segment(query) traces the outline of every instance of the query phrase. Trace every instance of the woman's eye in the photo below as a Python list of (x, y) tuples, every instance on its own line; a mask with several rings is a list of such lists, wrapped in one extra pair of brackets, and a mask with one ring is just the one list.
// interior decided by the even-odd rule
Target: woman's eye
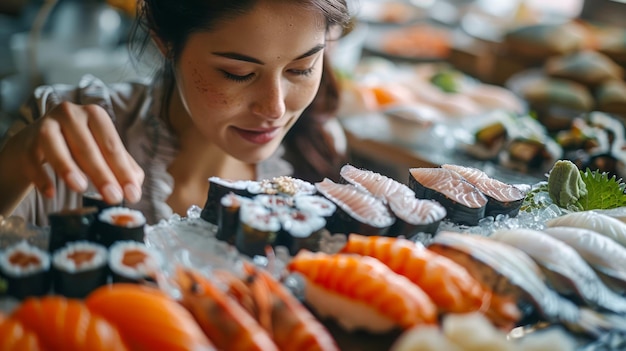
[(237, 82), (245, 82), (250, 80), (254, 77), (254, 73), (252, 73), (245, 75), (236, 75), (222, 70), (223, 75), (228, 79)]
[(289, 71), (297, 75), (304, 76), (309, 76), (313, 73), (314, 69), (314, 67), (310, 67), (310, 68), (302, 70), (299, 70), (293, 69)]

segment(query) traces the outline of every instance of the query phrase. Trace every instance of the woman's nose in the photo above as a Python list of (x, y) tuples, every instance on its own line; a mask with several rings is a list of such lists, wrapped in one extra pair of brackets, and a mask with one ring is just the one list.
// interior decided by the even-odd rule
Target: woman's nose
[(253, 113), (261, 117), (271, 119), (278, 119), (284, 115), (286, 108), (284, 98), (285, 100), (285, 94), (280, 79), (271, 79), (265, 84), (258, 86), (259, 92), (253, 106)]

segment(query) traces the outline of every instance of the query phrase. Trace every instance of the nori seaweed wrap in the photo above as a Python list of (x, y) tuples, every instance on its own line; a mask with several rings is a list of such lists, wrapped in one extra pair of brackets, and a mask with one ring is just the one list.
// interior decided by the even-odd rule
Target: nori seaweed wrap
[(89, 240), (90, 232), (98, 210), (95, 206), (55, 212), (48, 215), (50, 226), (49, 253), (52, 254), (58, 249), (64, 246), (69, 242), (78, 241)]
[(41, 296), (47, 294), (50, 290), (50, 255), (46, 252), (30, 244), (25, 241), (21, 241), (5, 250), (0, 256), (0, 272), (8, 284), (7, 294), (18, 299), (23, 299), (30, 296)]
[(156, 251), (147, 247), (145, 244), (134, 241), (119, 241), (110, 246), (108, 262), (112, 277), (112, 282), (142, 283), (150, 281), (154, 283), (155, 279), (154, 274), (156, 270), (161, 268), (163, 261), (162, 256)]
[(108, 248), (116, 241), (128, 240), (132, 240), (140, 242), (144, 242), (144, 228), (146, 223), (146, 219), (140, 211), (123, 207), (112, 207), (103, 210), (98, 216), (92, 227), (92, 240), (101, 244)]
[(265, 255), (265, 250), (266, 246), (273, 245), (281, 227), (280, 222), (276, 214), (257, 202), (252, 201), (243, 203), (240, 209), (240, 221), (235, 240), (235, 247), (242, 253), (252, 257), (256, 255)]
[(224, 179), (217, 177), (210, 177), (208, 180), (210, 185), (208, 190), (207, 199), (199, 217), (210, 223), (217, 225), (219, 214), (220, 202), (223, 197), (229, 193), (233, 193), (242, 196), (250, 196), (247, 190), (248, 186), (253, 181), (243, 181), (245, 180), (236, 181)]
[(84, 298), (95, 289), (107, 283), (108, 279), (108, 269), (107, 265), (108, 253), (105, 247), (95, 243), (83, 241), (69, 243), (55, 252), (52, 258), (53, 272), (53, 285), (55, 293), (72, 298)]

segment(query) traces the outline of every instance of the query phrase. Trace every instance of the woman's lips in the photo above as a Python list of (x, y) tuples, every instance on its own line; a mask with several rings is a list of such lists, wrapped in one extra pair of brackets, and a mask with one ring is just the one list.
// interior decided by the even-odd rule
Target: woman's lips
[(244, 139), (252, 143), (259, 144), (264, 144), (269, 142), (275, 138), (279, 133), (280, 128), (275, 128), (259, 130), (253, 130), (241, 129), (234, 126), (234, 130)]

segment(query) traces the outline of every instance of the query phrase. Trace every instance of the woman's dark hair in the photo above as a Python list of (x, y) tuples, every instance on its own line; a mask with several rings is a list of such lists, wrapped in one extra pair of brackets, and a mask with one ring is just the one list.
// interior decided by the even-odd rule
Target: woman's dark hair
[[(209, 31), (220, 23), (244, 14), (252, 10), (259, 1), (282, 1), (300, 5), (305, 9), (317, 10), (326, 21), (325, 25), (328, 33), (337, 26), (344, 27), (349, 23), (350, 16), (345, 0), (165, 0), (141, 0), (130, 44), (132, 49), (141, 55), (150, 41), (150, 36), (153, 35), (160, 39), (168, 52), (162, 71), (166, 95), (164, 101), (168, 103), (175, 86), (174, 65), (185, 45), (190, 34), (199, 31)], [(339, 89), (331, 67), (326, 58), (318, 92), (313, 101), (287, 135), (284, 141), (287, 151), (286, 157), (294, 164), (295, 172), (294, 176), (311, 181), (320, 180), (324, 177), (337, 178), (340, 165), (344, 163), (342, 155), (338, 154), (331, 142), (325, 135), (323, 125), (328, 119), (333, 117), (338, 106), (339, 96)], [(164, 106), (164, 111), (168, 111), (168, 106)], [(301, 156), (297, 157), (288, 157), (296, 154)]]

